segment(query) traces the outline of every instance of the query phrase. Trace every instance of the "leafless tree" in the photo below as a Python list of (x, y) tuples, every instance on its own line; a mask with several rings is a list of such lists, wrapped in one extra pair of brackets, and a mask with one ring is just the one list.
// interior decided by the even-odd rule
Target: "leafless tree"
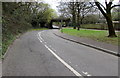
[(120, 5), (113, 5), (113, 1), (115, 0), (110, 0), (109, 2), (106, 0), (105, 1), (105, 6), (99, 2), (97, 1), (99, 0), (94, 0), (96, 5), (106, 19), (108, 26), (109, 33), (108, 37), (117, 37), (116, 33), (115, 32), (115, 31), (112, 20), (111, 11), (114, 7), (119, 6), (120, 6)]

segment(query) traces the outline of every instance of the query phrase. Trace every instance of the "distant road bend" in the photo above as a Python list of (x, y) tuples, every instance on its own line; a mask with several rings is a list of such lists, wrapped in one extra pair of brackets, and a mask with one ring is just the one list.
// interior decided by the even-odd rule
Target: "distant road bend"
[(16, 40), (8, 51), (7, 55), (3, 62), (3, 76), (118, 76), (118, 57), (100, 51), (92, 48), (88, 47), (72, 42), (65, 40), (54, 35), (53, 32), (57, 31), (59, 30), (52, 30), (36, 31), (28, 32), (26, 33)]

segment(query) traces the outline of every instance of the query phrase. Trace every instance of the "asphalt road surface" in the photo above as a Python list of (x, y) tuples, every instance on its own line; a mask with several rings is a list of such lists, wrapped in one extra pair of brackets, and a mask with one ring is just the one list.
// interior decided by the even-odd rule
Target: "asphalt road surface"
[(118, 76), (118, 57), (113, 55), (108, 54), (95, 49), (84, 46), (76, 43), (65, 40), (54, 35), (53, 32), (58, 30), (46, 30), (42, 31), (36, 31), (28, 32), (26, 33), (16, 40), (15, 41), (8, 51), (8, 52), (3, 62), (2, 69), (3, 67), (2, 75), (5, 76)]

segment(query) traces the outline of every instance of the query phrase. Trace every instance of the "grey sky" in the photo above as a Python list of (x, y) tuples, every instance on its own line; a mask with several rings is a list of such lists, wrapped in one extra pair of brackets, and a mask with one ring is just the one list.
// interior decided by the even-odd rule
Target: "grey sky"
[[(64, 2), (70, 1), (70, 0), (2, 0), (2, 2), (16, 2), (17, 1), (17, 2), (21, 2), (22, 1), (22, 2), (34, 2), (35, 1), (39, 2), (39, 1), (43, 1), (47, 3), (51, 6), (51, 8), (55, 9), (56, 12), (58, 13), (57, 7), (55, 7), (58, 6), (60, 1), (64, 1)], [(117, 4), (118, 2), (120, 2), (120, 0), (114, 0), (114, 4)], [(98, 0), (99, 2), (104, 3), (105, 0)], [(85, 1), (85, 0), (78, 0), (78, 1)], [(90, 0), (90, 1), (94, 1), (94, 0)], [(109, 1), (109, 0), (106, 0)], [(87, 0), (86, 1), (87, 1)]]
[[(70, 1), (68, 0), (42, 0), (44, 1), (49, 4), (50, 4), (51, 7), (56, 10), (57, 13), (58, 11), (56, 6), (60, 5), (59, 4), (58, 2), (63, 1)], [(118, 3), (120, 1), (118, 0), (114, 0), (114, 4)], [(102, 3), (106, 0), (98, 0), (99, 1)], [(83, 0), (79, 0), (81, 1)], [(91, 0), (93, 1), (95, 0)], [(107, 0), (108, 1), (110, 0)]]

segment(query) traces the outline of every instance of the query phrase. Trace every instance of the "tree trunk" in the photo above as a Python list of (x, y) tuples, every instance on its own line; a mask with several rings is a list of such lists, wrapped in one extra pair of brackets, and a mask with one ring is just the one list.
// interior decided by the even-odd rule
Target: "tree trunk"
[(80, 28), (79, 26), (77, 30), (78, 30), (79, 32)]
[[(106, 2), (106, 6), (105, 11), (104, 11), (97, 0), (94, 0), (96, 5), (99, 9), (103, 15), (106, 19), (108, 26), (109, 33), (108, 37), (117, 37), (117, 35), (115, 33), (115, 29), (114, 29), (111, 15), (111, 8), (112, 2), (109, 2), (108, 5), (106, 1), (105, 4)], [(106, 10), (106, 14), (105, 12)]]
[(108, 37), (117, 37), (116, 33), (115, 35), (115, 30), (113, 24), (111, 14), (109, 10), (107, 13), (106, 19), (108, 27), (109, 33)]
[(51, 21), (48, 27), (50, 29), (54, 28), (52, 26), (52, 21)]
[(72, 21), (73, 27), (75, 30), (76, 28), (76, 16), (74, 12)]
[(80, 4), (81, 3), (77, 2), (77, 25), (78, 29), (76, 30), (80, 30), (80, 14), (79, 16), (80, 12)]
[(76, 11), (74, 10), (76, 10), (74, 2), (72, 4), (72, 21), (73, 29), (76, 29)]
[(108, 5), (106, 1), (106, 10), (105, 8), (106, 14), (104, 11), (97, 0), (93, 0), (95, 1), (95, 3), (103, 15), (106, 19), (108, 26), (109, 33), (108, 37), (117, 37), (117, 35), (115, 33), (115, 29), (114, 29), (111, 15), (111, 8), (112, 2), (109, 2)]
[(73, 28), (74, 29), (76, 29), (75, 25)]
[(108, 37), (117, 37), (115, 33), (115, 30), (113, 26), (112, 20), (106, 19), (107, 21), (109, 33)]

